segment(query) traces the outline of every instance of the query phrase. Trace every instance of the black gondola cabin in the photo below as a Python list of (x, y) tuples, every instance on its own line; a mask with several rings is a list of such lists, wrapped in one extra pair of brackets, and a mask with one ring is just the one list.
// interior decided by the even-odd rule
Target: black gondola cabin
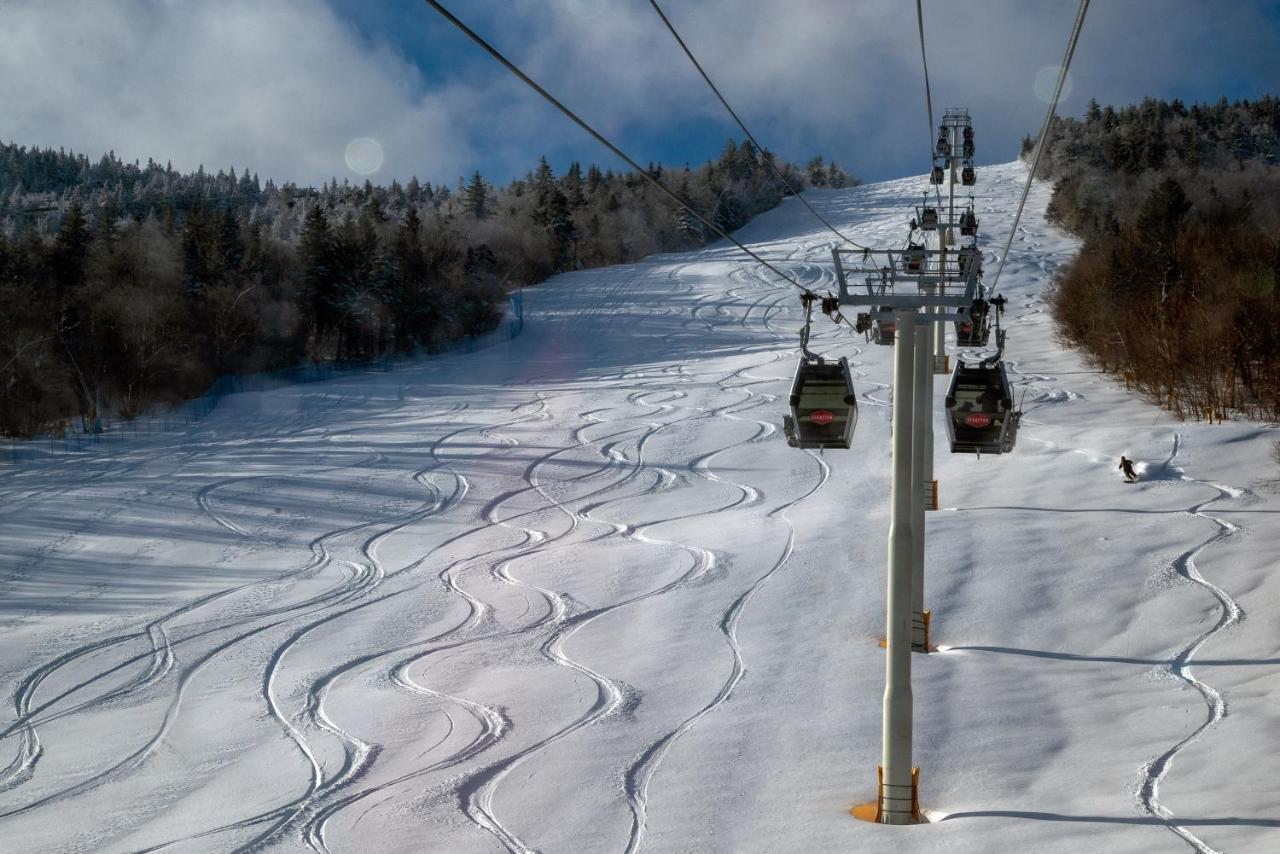
[(791, 413), (784, 420), (784, 431), (789, 445), (801, 448), (850, 448), (857, 420), (856, 398), (847, 359), (842, 357), (837, 361), (811, 361), (802, 356), (794, 380), (789, 401)]
[(887, 314), (886, 319), (874, 320), (872, 331), (874, 343), (881, 345), (894, 345), (896, 330), (896, 320), (888, 307), (881, 306), (879, 310)]
[(924, 272), (924, 267), (927, 256), (924, 244), (909, 243), (908, 247), (902, 253), (902, 261), (905, 273), (920, 273)]
[(1013, 451), (1021, 413), (1013, 410), (1013, 394), (1003, 362), (997, 362), (993, 365), (967, 365), (962, 361), (957, 363), (945, 401), (947, 430), (952, 453), (999, 454)]
[(967, 347), (984, 347), (988, 344), (991, 328), (988, 302), (982, 299), (977, 299), (970, 308), (967, 319), (955, 321), (956, 346)]
[(961, 181), (963, 186), (974, 186), (976, 181), (976, 175), (973, 167), (963, 167), (961, 174)]

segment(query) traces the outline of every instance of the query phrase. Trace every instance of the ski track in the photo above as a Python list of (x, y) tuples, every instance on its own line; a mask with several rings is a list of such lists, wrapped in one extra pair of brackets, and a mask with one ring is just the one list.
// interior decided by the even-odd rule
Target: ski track
[(1169, 673), (1201, 694), (1207, 708), (1206, 719), (1194, 731), (1143, 766), (1138, 794), (1142, 808), (1165, 825), (1199, 854), (1221, 854), (1184, 826), (1178, 825), (1173, 811), (1160, 800), (1159, 787), (1173, 767), (1175, 757), (1185, 748), (1198, 740), (1228, 714), (1227, 704), (1219, 691), (1196, 677), (1192, 669), (1195, 655), (1211, 638), (1239, 622), (1244, 613), (1228, 593), (1202, 576), (1196, 565), (1196, 558), (1209, 548), (1236, 534), (1241, 529), (1232, 523), (1204, 512), (1205, 507), (1220, 500), (1238, 497), (1241, 492), (1221, 485), (1191, 478), (1173, 465), (1181, 449), (1183, 437), (1175, 433), (1171, 454), (1163, 464), (1163, 470), (1177, 472), (1179, 481), (1212, 489), (1217, 494), (1184, 510), (1188, 516), (1211, 522), (1217, 529), (1209, 538), (1177, 557), (1172, 565), (1180, 575), (1209, 592), (1219, 604), (1220, 612), (1214, 625), (1200, 634), (1169, 661)]
[[(143, 631), (107, 638), (70, 651), (38, 669), (21, 682), (15, 697), (16, 721), (0, 734), (0, 740), (21, 729), (24, 754), (6, 770), (0, 789), (13, 788), (30, 779), (42, 750), (34, 729), (36, 715), (86, 687), (147, 657), (153, 660), (147, 672), (125, 684), (40, 720), (47, 721), (99, 706), (153, 684), (174, 667), (174, 647), (216, 632), (247, 626), (261, 619), (301, 610), (306, 614), (334, 600), (340, 602), (359, 592), (362, 573), (356, 572), (338, 585), (309, 600), (227, 621), (171, 643), (165, 626), (173, 620), (188, 615), (216, 601), (255, 586), (264, 586), (316, 573), (330, 562), (325, 540), (375, 523), (367, 523), (324, 534), (311, 543), (312, 560), (304, 567), (240, 586), (218, 591), (188, 603), (148, 624)], [(0, 819), (85, 793), (141, 766), (163, 740), (180, 711), (186, 687), (199, 670), (224, 651), (249, 638), (287, 622), (282, 620), (252, 629), (219, 645), (184, 670), (160, 727), (143, 746), (112, 767), (77, 784), (2, 813)], [(37, 689), (52, 674), (83, 657), (145, 636), (151, 641), (152, 651), (129, 659), (76, 684), (34, 709), (30, 708)], [(207, 499), (212, 490), (243, 478), (233, 478), (215, 482), (197, 493), (196, 504), (222, 526), (252, 539), (256, 536), (227, 522), (212, 511)], [(361, 466), (377, 459), (378, 454), (367, 454), (354, 462), (336, 469)]]
[[(647, 746), (624, 773), (624, 793), (633, 818), (626, 846), (626, 854), (634, 854), (642, 846), (646, 829), (649, 788), (660, 765), (678, 740), (695, 727), (697, 723), (727, 701), (747, 671), (736, 633), (737, 625), (747, 604), (788, 562), (794, 549), (795, 529), (786, 514), (790, 509), (819, 491), (829, 478), (830, 468), (819, 456), (806, 452), (819, 466), (820, 478), (808, 491), (768, 512), (766, 518), (780, 518), (786, 525), (787, 533), (783, 551), (774, 565), (731, 601), (717, 624), (733, 656), (733, 666), (728, 677), (711, 700), (673, 729)], [(693, 472), (711, 481), (731, 486), (741, 493), (739, 499), (721, 510), (761, 503), (764, 497), (758, 489), (720, 477), (708, 465), (716, 455), (738, 446), (760, 441), (777, 432), (772, 422), (752, 421), (758, 426), (757, 432), (742, 442), (697, 457), (688, 465)], [(767, 362), (738, 370), (717, 382), (722, 392), (742, 391), (751, 405), (731, 403), (710, 411), (713, 416), (736, 420), (739, 413), (774, 400), (772, 396), (756, 394), (747, 386), (769, 380), (753, 377), (747, 372), (777, 362), (777, 354)], [(789, 298), (796, 299), (795, 293), (784, 293), (770, 304), (775, 306)], [(749, 380), (744, 385), (726, 386), (728, 380), (736, 378)], [(781, 344), (785, 333), (768, 327)], [(771, 291), (775, 289), (756, 275), (759, 285)]]
[[(388, 593), (326, 616), (294, 632), (273, 654), (263, 677), (263, 694), (272, 714), (312, 768), (308, 790), (284, 806), (184, 838), (146, 849), (151, 852), (224, 831), (242, 829), (274, 820), (274, 825), (237, 850), (253, 850), (278, 838), (314, 810), (314, 801), (364, 774), (378, 753), (377, 746), (364, 742), (329, 719), (322, 704), (333, 684), (353, 669), (388, 653), (377, 653), (343, 665), (325, 675), (308, 687), (304, 709), (300, 712), (303, 728), (320, 730), (337, 737), (343, 744), (343, 764), (335, 774), (326, 776), (301, 730), (291, 722), (297, 716), (284, 714), (274, 697), (274, 680), (287, 652), (320, 626), (412, 591), (411, 587)], [(359, 547), (362, 563), (346, 563), (352, 570), (351, 579), (368, 579), (361, 587), (348, 593), (339, 604), (372, 591), (384, 578), (393, 578), (421, 567), (431, 552), (399, 570), (386, 574), (374, 554), (378, 542), (430, 517), (450, 511), (459, 504), (469, 488), (464, 477), (456, 474), (454, 490), (447, 498), (425, 480), (426, 475), (449, 465), (439, 458), (439, 449), (450, 439), (475, 429), (482, 433), (489, 427), (465, 427), (442, 435), (430, 447), (431, 465), (414, 473), (411, 478), (435, 495), (421, 507), (393, 519), (377, 521), (327, 534), (322, 540), (381, 523), (388, 526), (365, 539)], [(436, 547), (433, 551), (462, 537), (457, 536)], [(310, 823), (304, 826), (305, 837), (310, 839)], [(445, 414), (451, 415), (466, 408), (465, 404)], [(327, 562), (331, 555), (324, 549), (322, 558)], [(480, 526), (469, 531), (464, 536), (484, 529)]]

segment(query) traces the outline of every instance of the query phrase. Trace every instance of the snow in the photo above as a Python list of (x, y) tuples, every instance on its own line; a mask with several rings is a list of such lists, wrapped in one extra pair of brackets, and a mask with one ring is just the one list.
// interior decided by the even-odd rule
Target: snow
[[(881, 728), (891, 352), (822, 321), (813, 346), (854, 366), (862, 407), (853, 450), (822, 455), (788, 448), (779, 431), (802, 316), (795, 292), (724, 246), (558, 277), (528, 292), (525, 334), (486, 351), (318, 384), (234, 396), (187, 433), (138, 438), (122, 452), (0, 472), (0, 680), (11, 703), (0, 720), (0, 846), (12, 851), (267, 851), (1042, 852), (1261, 851), (1275, 846), (1280, 627), (1276, 477), (1266, 425), (1178, 423), (1059, 347), (1043, 299), (1050, 277), (1078, 245), (1042, 219), (1050, 187), (1036, 184), (1000, 285), (1010, 299), (1008, 363), (1027, 409), (1015, 454), (979, 459), (945, 454), (941, 419), (935, 421), (942, 511), (928, 514), (927, 600), (940, 653), (914, 657), (915, 753), (929, 825), (891, 828), (853, 820), (848, 807), (873, 798)], [(899, 246), (924, 177), (810, 194), (826, 217), (861, 242)], [(797, 202), (788, 201), (738, 234), (815, 289), (833, 287), (828, 237)], [(978, 211), (989, 273), (1006, 236), (1026, 171), (1017, 163), (980, 170)], [(1116, 466), (1122, 453), (1140, 463), (1141, 481), (1126, 486)]]

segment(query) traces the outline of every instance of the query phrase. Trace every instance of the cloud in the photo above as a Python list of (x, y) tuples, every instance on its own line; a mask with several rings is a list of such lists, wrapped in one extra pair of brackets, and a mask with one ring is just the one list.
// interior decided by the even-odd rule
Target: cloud
[[(385, 157), (373, 181), (417, 175), (446, 182), (477, 168), (497, 182), (527, 171), (544, 152), (560, 170), (573, 158), (618, 168), (611, 156), (418, 1), (371, 5), (364, 0), (0, 0), (0, 136), (22, 143), (73, 147), (92, 156), (112, 148), (124, 158), (171, 158), (179, 168), (245, 166), (266, 176), (316, 183), (332, 176), (362, 179), (343, 159), (355, 139), (375, 139)], [(897, 0), (752, 0), (660, 0), (661, 5), (722, 91), (765, 145), (791, 161), (821, 153), (871, 179), (925, 172), (932, 138), (927, 122), (914, 4)], [(644, 0), (451, 0), (453, 11), (639, 161), (696, 162), (715, 154), (722, 139), (741, 135)], [(1145, 96), (1214, 100), (1220, 95), (1255, 97), (1276, 79), (1280, 26), (1265, 1), (1206, 5), (1196, 0), (1128, 0), (1092, 4), (1072, 70), (1073, 88), (1059, 112), (1079, 116), (1090, 96), (1109, 104), (1135, 103)], [(1013, 159), (1022, 134), (1039, 130), (1045, 107), (1034, 91), (1037, 73), (1061, 62), (1076, 4), (1057, 0), (998, 0), (965, 4), (925, 0), (924, 13), (935, 117), (947, 106), (967, 106), (974, 117), (979, 165)]]
[(477, 158), (464, 134), (451, 121), (451, 90), (428, 90), (414, 65), (390, 51), (367, 44), (323, 3), (300, 0), (228, 0), (216, 3), (169, 0), (85, 0), (50, 3), (39, 0), (0, 3), (0, 111), (4, 138), (24, 144), (72, 148), (93, 157), (112, 149), (124, 159), (170, 159), (180, 169), (246, 167), (266, 177), (312, 183), (339, 177), (363, 178), (345, 165), (344, 154), (352, 139), (371, 138), (380, 144), (386, 160), (372, 176), (377, 181), (462, 171)]
[[(733, 0), (660, 0), (660, 5), (729, 100), (763, 142), (791, 160), (825, 152), (859, 173), (878, 177), (925, 172), (930, 142), (914, 4), (893, 0), (797, 0), (785, 3)], [(722, 127), (724, 136), (739, 134), (648, 4), (642, 0), (473, 0), (455, 6), (457, 13), (603, 131), (620, 136), (641, 162), (656, 157), (629, 140), (648, 140), (693, 123)], [(1254, 97), (1274, 85), (1280, 51), (1280, 27), (1265, 3), (1204, 4), (1193, 0), (1128, 0), (1091, 6), (1072, 68), (1072, 91), (1062, 102), (1059, 114), (1080, 115), (1091, 95), (1103, 103), (1134, 104), (1146, 96), (1214, 100), (1221, 94)], [(1021, 135), (1039, 130), (1046, 106), (1034, 91), (1037, 73), (1062, 61), (1077, 4), (1058, 0), (993, 0), (981, 3), (924, 2), (924, 17), (935, 117), (947, 106), (968, 106), (975, 119), (980, 163), (1004, 162), (1016, 156)], [(577, 156), (604, 157), (578, 141), (575, 128), (537, 125), (541, 139), (568, 140)]]

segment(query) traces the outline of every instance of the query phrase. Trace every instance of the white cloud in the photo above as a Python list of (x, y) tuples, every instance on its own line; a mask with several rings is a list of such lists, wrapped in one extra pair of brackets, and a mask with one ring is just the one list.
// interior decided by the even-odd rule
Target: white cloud
[[(728, 0), (659, 0), (662, 7), (729, 100), (764, 142), (792, 160), (822, 151), (854, 170), (890, 175), (926, 171), (929, 142), (915, 5), (901, 0), (795, 0), (791, 2)], [(725, 137), (736, 131), (645, 0), (473, 0), (456, 4), (457, 13), (531, 71), (537, 79), (607, 132), (651, 137), (678, 118), (721, 123)], [(1060, 114), (1080, 115), (1089, 97), (1121, 106), (1148, 96), (1214, 100), (1228, 87), (1275, 85), (1280, 34), (1260, 3), (1203, 4), (1195, 0), (1129, 0), (1092, 4), (1071, 70), (1072, 91), (1061, 103)], [(999, 0), (962, 4), (926, 0), (924, 15), (935, 114), (950, 106), (968, 106), (975, 118), (980, 162), (1003, 162), (1016, 156), (1021, 134), (1039, 130), (1046, 106), (1034, 91), (1037, 71), (1061, 63), (1077, 4), (1060, 0)], [(600, 13), (574, 14), (583, 5)], [(653, 154), (635, 150), (642, 162)]]
[(166, 0), (9, 1), (0, 5), (0, 136), (18, 143), (73, 148), (94, 158), (109, 149), (126, 159), (170, 159), (180, 169), (245, 167), (274, 178), (318, 183), (333, 176), (359, 178), (343, 161), (348, 142), (359, 137), (376, 139), (386, 154), (374, 180), (461, 172), (476, 159), (469, 144), (450, 119), (446, 94), (426, 92), (416, 70), (402, 58), (366, 44), (321, 2), (301, 0), (228, 0), (219, 3)]
[[(562, 167), (570, 157), (617, 167), (610, 156), (416, 0), (380, 14), (381, 27), (400, 23), (406, 49), (429, 58), (430, 80), (385, 41), (370, 41), (341, 20), (324, 0), (0, 0), (0, 139), (73, 148), (93, 156), (110, 149), (127, 158), (171, 158), (179, 168), (247, 166), (265, 176), (311, 182), (358, 176), (343, 162), (347, 145), (356, 138), (376, 139), (386, 156), (373, 181), (409, 176), (448, 180), (477, 168), (498, 181), (527, 170), (545, 152)], [(662, 6), (732, 104), (764, 143), (789, 160), (823, 153), (865, 177), (924, 172), (931, 140), (926, 120), (914, 4), (900, 0), (660, 0)], [(452, 0), (453, 11), (642, 163), (680, 148), (693, 160), (716, 152), (655, 141), (739, 135), (645, 0)], [(1092, 4), (1072, 70), (1073, 89), (1060, 111), (1078, 116), (1089, 97), (1113, 104), (1135, 103), (1145, 95), (1213, 100), (1228, 86), (1275, 80), (1280, 36), (1260, 3), (1203, 4), (1197, 0), (1131, 0)], [(1021, 134), (1039, 130), (1045, 106), (1033, 90), (1037, 71), (1060, 63), (1076, 4), (1059, 0), (999, 0), (964, 4), (927, 0), (924, 6), (935, 114), (947, 106), (966, 105), (975, 117), (980, 164), (1014, 158)]]

